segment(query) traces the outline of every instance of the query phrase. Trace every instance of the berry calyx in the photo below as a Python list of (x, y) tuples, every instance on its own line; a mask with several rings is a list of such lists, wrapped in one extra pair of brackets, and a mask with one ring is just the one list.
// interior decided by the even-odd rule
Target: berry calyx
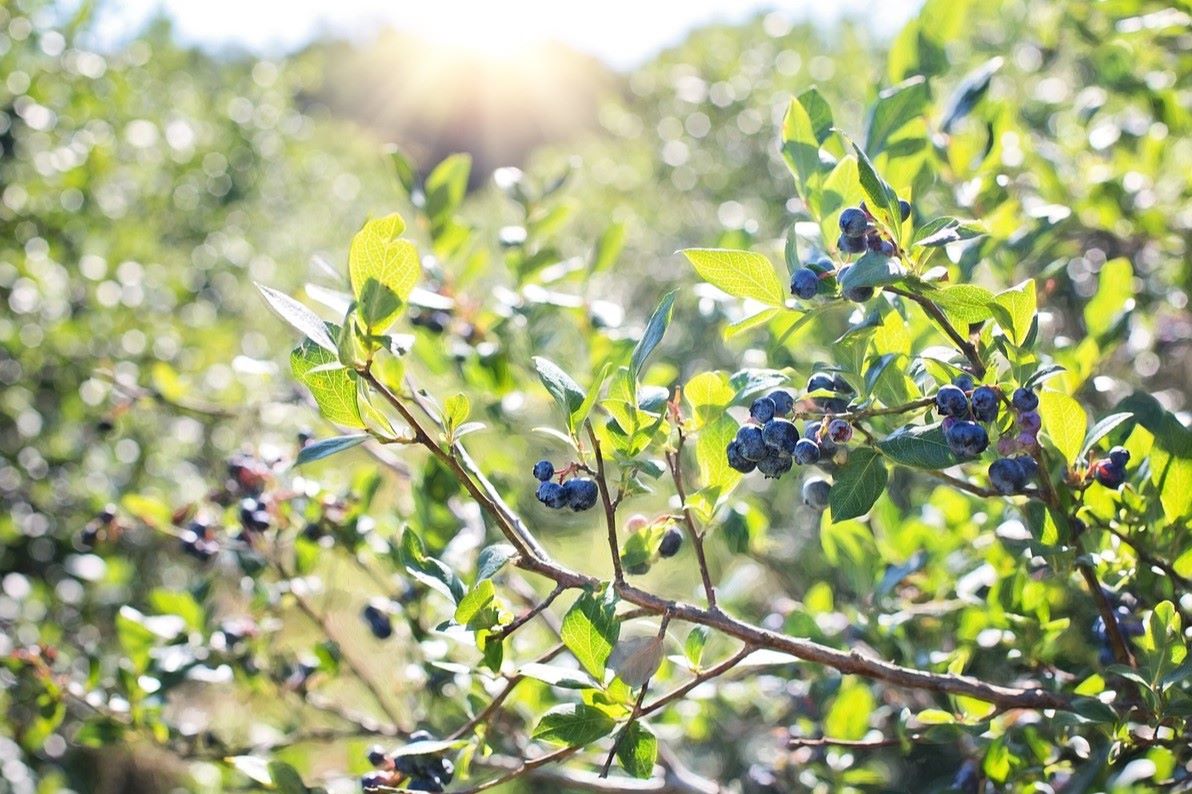
[(853, 437), (853, 430), (852, 425), (846, 420), (837, 418), (830, 421), (827, 426), (826, 431), (827, 437), (836, 444), (840, 444), (847, 443)]

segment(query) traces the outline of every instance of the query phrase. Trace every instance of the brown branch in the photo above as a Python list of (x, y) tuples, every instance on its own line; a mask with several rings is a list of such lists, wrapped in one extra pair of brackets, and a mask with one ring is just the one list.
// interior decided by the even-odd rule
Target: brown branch
[(963, 355), (968, 359), (974, 376), (979, 379), (984, 377), (986, 369), (975, 346), (967, 339), (958, 332), (944, 313), (935, 302), (921, 295), (888, 285), (883, 287), (884, 290), (904, 297), (918, 304), (952, 341)]
[(562, 585), (556, 585), (554, 589), (540, 602), (535, 605), (522, 615), (496, 633), (493, 639), (497, 641), (502, 641), (523, 625), (548, 608), (558, 596), (566, 590)]
[(616, 510), (609, 492), (601, 447), (590, 421), (585, 421), (585, 427), (593, 449), (597, 466), (596, 473), (596, 478), (600, 491), (608, 537), (608, 543), (614, 571), (614, 582), (618, 584), (624, 582), (624, 574), (620, 557), (616, 523)]
[(1130, 547), (1134, 552), (1139, 561), (1163, 571), (1166, 576), (1185, 590), (1192, 590), (1192, 581), (1176, 572), (1171, 564), (1158, 557), (1142, 546), (1137, 540), (1126, 534), (1101, 521), (1095, 521), (1094, 526), (1111, 534)]
[(684, 437), (680, 434), (678, 448), (673, 452), (667, 451), (666, 458), (676, 492), (681, 502), (684, 521), (692, 540), (709, 610), (718, 611), (717, 596), (711, 577), (704, 546), (702, 533), (698, 530), (687, 502), (681, 467), (681, 455)]
[(757, 649), (749, 645), (745, 645), (741, 650), (718, 664), (699, 673), (690, 681), (680, 686), (638, 710), (639, 717), (647, 716), (665, 707), (674, 701), (681, 698), (694, 688), (729, 671)]
[[(523, 675), (515, 673), (507, 676), (507, 683), (502, 689), (485, 708), (446, 737), (448, 741), (457, 739), (470, 733), (475, 727), (488, 721), (491, 717), (499, 709), (521, 681), (525, 679)], [(554, 646), (535, 660), (536, 663), (546, 663), (565, 650), (565, 646), (561, 643)]]
[[(902, 744), (903, 738), (887, 738), (875, 740), (856, 740), (836, 739), (828, 737), (813, 738), (791, 737), (788, 742), (788, 749), (796, 749), (806, 747), (840, 747), (856, 749), (871, 749), (898, 746)], [(918, 734), (912, 734), (905, 738), (913, 742), (920, 742), (924, 738)]]

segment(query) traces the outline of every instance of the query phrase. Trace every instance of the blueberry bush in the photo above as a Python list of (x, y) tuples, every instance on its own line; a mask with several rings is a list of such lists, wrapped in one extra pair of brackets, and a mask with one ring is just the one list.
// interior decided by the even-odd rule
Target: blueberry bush
[[(671, 173), (615, 213), (583, 166), (498, 169), (491, 193), (472, 199), (466, 154), (420, 168), (394, 147), (368, 196), (382, 206), (304, 279), (251, 252), (263, 245), (294, 257), (323, 206), (291, 205), (300, 178), (273, 183), (262, 162), (284, 154), (298, 170), (321, 123), (286, 110), (267, 68), (224, 98), (237, 114), (165, 159), (142, 120), (155, 105), (132, 108), (122, 143), (101, 129), (72, 129), (83, 107), (51, 128), (33, 78), (67, 68), (84, 103), (95, 80), (114, 93), (136, 88), (137, 60), (93, 69), (64, 34), (4, 52), (33, 85), (7, 118), (28, 157), (3, 159), (5, 250), (3, 297), (39, 324), (3, 319), (6, 423), (4, 485), (3, 754), (8, 785), (42, 790), (90, 790), (98, 774), (72, 757), (76, 748), (154, 753), (171, 785), (205, 791), (1138, 791), (1192, 786), (1192, 660), (1187, 658), (1192, 597), (1192, 430), (1131, 363), (1164, 351), (1187, 281), (1187, 167), (1187, 95), (1187, 13), (1142, 2), (1084, 8), (1001, 3), (1001, 27), (961, 31), (964, 3), (930, 2), (891, 44), (869, 103), (825, 61), (804, 76), (771, 21), (743, 27), (734, 59), (706, 55), (711, 87), (684, 71), (675, 101), (644, 70), (635, 78), (644, 117), (677, 100), (713, 127), (662, 156)], [(205, 333), (229, 334), (267, 327), (229, 373), (181, 384)], [(1102, 70), (1107, 84), (1075, 100), (1033, 83), (1032, 99), (1064, 106), (1044, 118), (1011, 71), (1047, 65), (1057, 77)], [(132, 266), (89, 259), (73, 292), (63, 264), (97, 242), (81, 212), (112, 232), (105, 256), (154, 259), (146, 297)], [(81, 175), (63, 150), (83, 145), (148, 151), (149, 166), (112, 177), (95, 156)], [(101, 469), (105, 434), (123, 434), (109, 453), (131, 465), (107, 505), (70, 457)], [(197, 219), (134, 180), (148, 177), (216, 188)], [(120, 236), (129, 204), (174, 246), (137, 253)], [(724, 207), (766, 206), (751, 223), (717, 230), (705, 210)], [(288, 375), (270, 369), (262, 343), (289, 333)], [(769, 125), (750, 94), (782, 84), (781, 114)], [(183, 242), (203, 264), (199, 284), (174, 283)], [(1030, 30), (1039, 38), (1002, 57), (1004, 31)], [(96, 305), (130, 308), (117, 329)], [(264, 232), (247, 222), (259, 214), (287, 221)], [(223, 309), (235, 319), (211, 332), (202, 325)], [(739, 174), (718, 153), (748, 151)], [(185, 338), (172, 337), (171, 313), (187, 316)], [(750, 181), (777, 163), (783, 180)]]

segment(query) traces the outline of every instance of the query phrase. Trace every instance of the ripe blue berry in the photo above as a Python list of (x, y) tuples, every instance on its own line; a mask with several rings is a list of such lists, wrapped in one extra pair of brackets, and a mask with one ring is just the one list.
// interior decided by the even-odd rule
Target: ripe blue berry
[(1012, 404), (1015, 409), (1020, 412), (1034, 411), (1039, 406), (1039, 397), (1034, 391), (1024, 388), (1018, 388), (1013, 393), (1011, 399)]
[(865, 212), (858, 208), (852, 207), (844, 210), (841, 214), (839, 220), (839, 226), (843, 236), (850, 238), (855, 238), (863, 236), (869, 227), (869, 222)]
[(1116, 446), (1110, 450), (1107, 457), (1115, 467), (1123, 468), (1127, 465), (1130, 459), (1130, 453), (1124, 447)]
[(821, 451), (819, 446), (816, 442), (805, 438), (798, 441), (794, 446), (793, 457), (796, 463), (802, 465), (806, 465), (816, 463), (820, 458)]
[(945, 440), (949, 447), (958, 457), (965, 458), (975, 457), (983, 452), (987, 448), (989, 440), (987, 432), (983, 426), (974, 422), (965, 420), (959, 420), (948, 425), (944, 430)]
[(793, 295), (804, 300), (808, 300), (814, 297), (818, 291), (819, 281), (818, 275), (813, 271), (807, 268), (799, 268), (793, 275), (790, 284), (790, 290)]
[(770, 448), (789, 455), (794, 451), (799, 438), (799, 434), (796, 426), (788, 420), (779, 418), (768, 421), (762, 428), (762, 434), (765, 445)]
[(727, 445), (726, 452), (727, 462), (730, 467), (739, 472), (744, 473), (751, 473), (757, 466), (756, 462), (750, 460), (744, 456), (740, 442), (734, 440)]
[(973, 391), (975, 385), (972, 376), (967, 374), (962, 374), (955, 378), (952, 383), (966, 393)]
[(780, 477), (791, 470), (793, 463), (791, 456), (773, 450), (770, 455), (757, 462), (757, 469), (768, 479), (776, 479)]
[(834, 391), (833, 384), (833, 379), (831, 375), (824, 373), (816, 373), (810, 377), (806, 388), (808, 392), (823, 391)]
[(1022, 469), (1027, 481), (1034, 479), (1037, 474), (1038, 469), (1038, 465), (1034, 458), (1028, 455), (1018, 455), (1013, 458)]
[(669, 558), (674, 556), (679, 550), (682, 544), (683, 536), (680, 530), (675, 527), (669, 527), (665, 533), (659, 545), (659, 555), (663, 558)]
[[(864, 237), (850, 237), (842, 234), (837, 241), (837, 247), (843, 253), (850, 254), (863, 253), (867, 248), (867, 244)], [(843, 277), (843, 269), (840, 276)]]
[(388, 762), (388, 755), (380, 745), (373, 745), (368, 752), (368, 761), (375, 767), (380, 767), (384, 765)]
[(377, 639), (386, 639), (392, 636), (393, 631), (391, 621), (388, 615), (383, 612), (377, 607), (370, 604), (365, 607), (362, 613), (363, 618), (369, 626), (370, 630)]
[(1021, 431), (1034, 435), (1041, 429), (1041, 418), (1037, 411), (1027, 411), (1020, 414), (1018, 418), (1018, 425)]
[(794, 400), (792, 396), (789, 392), (780, 389), (772, 392), (767, 396), (770, 401), (774, 403), (776, 416), (786, 416), (790, 414), (794, 407)]
[(969, 399), (959, 387), (952, 385), (944, 385), (938, 390), (935, 401), (938, 412), (943, 416), (958, 417), (965, 417), (969, 412)]
[(830, 421), (827, 427), (827, 437), (836, 444), (847, 443), (852, 437), (853, 433), (853, 429), (850, 423), (846, 420), (838, 418)]
[(773, 401), (767, 397), (761, 397), (752, 402), (749, 412), (750, 416), (754, 421), (764, 424), (773, 418), (776, 412), (776, 407)]
[(734, 441), (739, 445), (740, 454), (743, 458), (750, 461), (757, 462), (768, 454), (762, 428), (752, 425), (743, 425), (738, 431)]
[(838, 373), (833, 375), (831, 388), (834, 392), (845, 394), (854, 394), (855, 390), (842, 375)]
[(557, 483), (547, 481), (541, 483), (536, 492), (536, 496), (539, 502), (548, 507), (554, 509), (560, 509), (566, 506), (568, 502), (563, 486)]
[(533, 466), (533, 476), (540, 481), (548, 481), (554, 474), (554, 468), (552, 463), (547, 460), (540, 460)]
[(889, 257), (894, 256), (896, 249), (892, 242), (876, 234), (867, 237), (867, 245), (870, 251)]
[(899, 206), (900, 214), (902, 222), (908, 220), (911, 214), (911, 205), (907, 200), (899, 199)]
[(827, 431), (821, 420), (811, 420), (805, 426), (804, 437), (815, 441), (820, 447), (821, 453), (830, 454), (835, 451), (836, 445), (827, 434)]
[(875, 289), (870, 286), (863, 286), (850, 288), (842, 290), (842, 296), (847, 300), (854, 302), (862, 303), (871, 299), (874, 295)]
[(1021, 465), (1016, 459), (1008, 458), (999, 458), (989, 466), (988, 474), (991, 485), (999, 492), (1006, 495), (1018, 493), (1026, 486), (1026, 474)]
[(808, 478), (802, 485), (802, 498), (805, 505), (817, 510), (822, 510), (828, 508), (831, 485), (825, 480), (821, 478)]
[(1093, 465), (1093, 474), (1096, 481), (1107, 488), (1115, 489), (1121, 486), (1125, 481), (1126, 473), (1124, 467), (1114, 465), (1112, 461), (1108, 459), (1104, 459)]
[(567, 503), (573, 511), (579, 512), (589, 509), (595, 505), (598, 497), (598, 489), (595, 481), (587, 478), (570, 479), (563, 487)]
[(990, 386), (981, 386), (974, 389), (971, 399), (971, 404), (974, 417), (979, 421), (986, 422), (996, 421), (998, 412), (998, 393)]

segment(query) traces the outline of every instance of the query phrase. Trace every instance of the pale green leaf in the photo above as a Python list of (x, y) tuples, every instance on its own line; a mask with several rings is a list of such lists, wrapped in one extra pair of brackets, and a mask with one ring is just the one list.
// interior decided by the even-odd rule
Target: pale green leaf
[(765, 255), (748, 251), (727, 249), (687, 249), (682, 252), (693, 265), (701, 278), (730, 295), (736, 297), (753, 299), (768, 305), (780, 307), (785, 304), (785, 291), (777, 276), (774, 266)]

